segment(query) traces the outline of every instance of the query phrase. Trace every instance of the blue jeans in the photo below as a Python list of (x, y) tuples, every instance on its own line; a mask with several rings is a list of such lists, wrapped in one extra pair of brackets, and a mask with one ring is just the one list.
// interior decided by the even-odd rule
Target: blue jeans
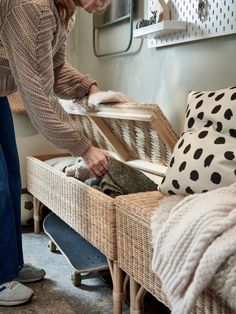
[(0, 97), (0, 284), (14, 279), (18, 276), (20, 267), (23, 265), (22, 238), (21, 233), (21, 213), (20, 209), (21, 191), (21, 184), (19, 160), (16, 144), (15, 135), (12, 116), (7, 97)]

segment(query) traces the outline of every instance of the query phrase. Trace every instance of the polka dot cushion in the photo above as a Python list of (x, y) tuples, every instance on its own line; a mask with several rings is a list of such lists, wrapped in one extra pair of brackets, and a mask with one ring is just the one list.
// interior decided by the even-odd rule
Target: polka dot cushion
[(219, 187), (226, 186), (236, 181), (236, 86), (216, 91), (200, 92), (193, 91), (189, 93), (188, 100), (188, 104), (186, 110), (184, 132), (178, 141), (174, 149), (166, 175), (163, 179), (159, 188), (162, 193), (171, 195), (178, 194), (189, 194), (205, 192), (215, 189)]

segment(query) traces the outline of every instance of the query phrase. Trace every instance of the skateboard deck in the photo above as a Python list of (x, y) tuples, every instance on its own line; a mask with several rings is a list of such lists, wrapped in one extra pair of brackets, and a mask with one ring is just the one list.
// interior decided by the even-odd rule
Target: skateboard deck
[(98, 250), (67, 224), (62, 220), (54, 213), (50, 213), (44, 220), (43, 225), (44, 231), (55, 245), (58, 249), (66, 258), (77, 273), (97, 272), (108, 269), (108, 263), (106, 257)]

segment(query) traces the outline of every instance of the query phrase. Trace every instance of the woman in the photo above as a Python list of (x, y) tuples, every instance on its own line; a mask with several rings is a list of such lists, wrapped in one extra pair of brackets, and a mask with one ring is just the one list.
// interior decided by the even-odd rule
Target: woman
[(98, 10), (102, 10), (109, 2), (105, 0), (0, 0), (0, 305), (9, 306), (23, 304), (32, 298), (34, 292), (22, 284), (39, 280), (45, 276), (45, 271), (23, 263), (22, 245), (20, 219), (20, 197), (21, 189), (19, 164), (11, 113), (6, 96), (18, 90), (23, 100), (24, 105), (33, 124), (47, 139), (59, 147), (69, 150), (74, 156), (83, 156), (92, 174), (99, 176), (106, 172), (108, 166), (105, 151), (92, 146), (90, 141), (84, 135), (81, 125), (71, 119), (61, 107), (56, 96), (67, 99), (80, 98), (99, 91), (95, 81), (88, 76), (80, 73), (65, 62), (65, 45), (69, 21), (73, 15), (77, 6), (84, 8), (87, 12), (92, 13)]

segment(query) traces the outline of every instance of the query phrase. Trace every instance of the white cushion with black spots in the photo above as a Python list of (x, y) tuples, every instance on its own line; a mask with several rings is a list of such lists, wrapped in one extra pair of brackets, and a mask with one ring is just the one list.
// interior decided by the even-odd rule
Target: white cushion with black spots
[(189, 194), (205, 192), (215, 189), (219, 187), (226, 186), (236, 181), (236, 86), (230, 88), (213, 91), (198, 92), (194, 91), (190, 92), (188, 98), (188, 104), (186, 110), (184, 132), (176, 144), (166, 175), (163, 179), (159, 188), (162, 193), (167, 194)]

